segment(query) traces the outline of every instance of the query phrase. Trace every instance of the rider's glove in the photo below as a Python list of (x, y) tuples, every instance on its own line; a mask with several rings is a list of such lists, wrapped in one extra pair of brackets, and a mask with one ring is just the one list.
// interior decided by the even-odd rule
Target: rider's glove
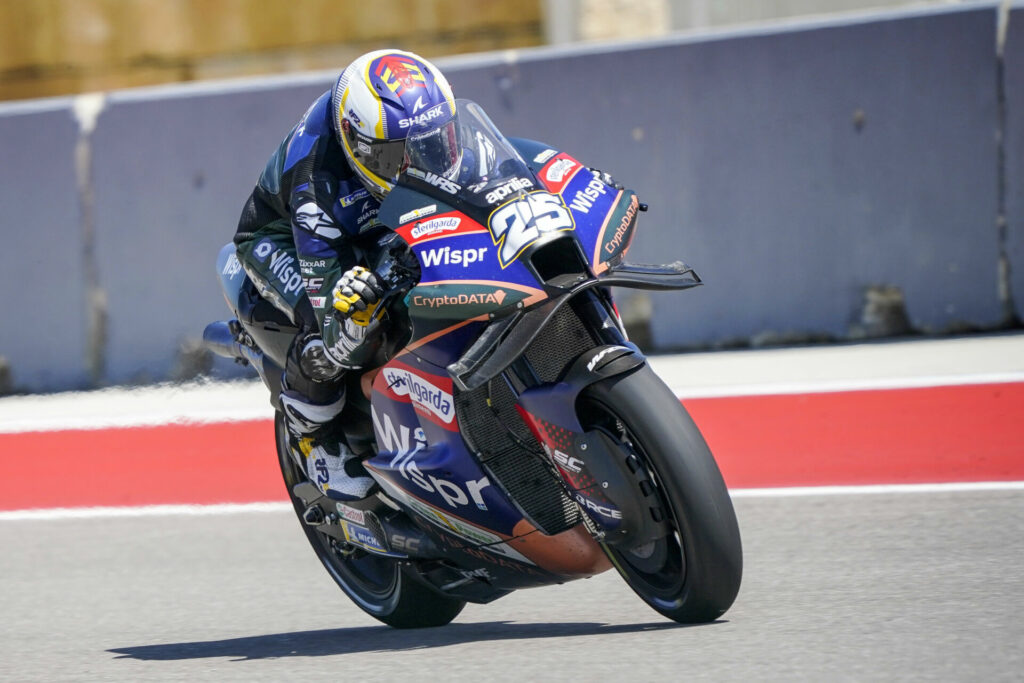
[(344, 273), (332, 290), (334, 309), (341, 313), (342, 317), (350, 319), (357, 324), (365, 326), (371, 321), (372, 315), (384, 293), (383, 287), (373, 272), (361, 266), (357, 266)]

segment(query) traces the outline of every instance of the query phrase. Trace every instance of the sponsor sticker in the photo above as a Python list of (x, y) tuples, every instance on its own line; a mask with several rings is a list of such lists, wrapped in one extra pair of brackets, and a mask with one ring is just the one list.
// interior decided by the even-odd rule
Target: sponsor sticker
[(274, 252), (270, 259), (270, 271), (275, 275), (282, 286), (286, 294), (297, 293), (303, 284), (303, 279), (300, 272), (296, 258), (284, 250), (279, 250)]
[(314, 202), (310, 201), (300, 206), (294, 213), (294, 219), (296, 224), (308, 231), (328, 239), (336, 239), (342, 235), (341, 231), (336, 225), (332, 217), (326, 213)]
[(309, 298), (311, 303), (314, 308), (321, 309), (327, 307), (327, 301), (325, 296), (310, 296)]
[(407, 171), (408, 175), (418, 178), (429, 184), (434, 186), (450, 194), (456, 194), (462, 189), (460, 185), (446, 177), (438, 175), (432, 172), (424, 171), (414, 167), (410, 167)]
[(336, 509), (339, 515), (350, 521), (354, 522), (361, 525), (365, 525), (365, 515), (363, 511), (338, 502), (336, 505)]
[(415, 209), (400, 216), (399, 223), (404, 223), (433, 214), (437, 211), (437, 204), (432, 204)]
[(566, 177), (572, 171), (579, 165), (573, 160), (568, 158), (561, 158), (550, 164), (545, 174), (545, 178), (552, 183), (561, 183)]
[(222, 271), (222, 274), (229, 277), (233, 277), (242, 270), (241, 264), (235, 254), (230, 254)]
[(262, 263), (265, 263), (267, 259), (275, 249), (274, 243), (269, 239), (262, 239), (256, 246), (253, 251), (255, 258)]
[[(429, 122), (434, 119), (443, 115), (444, 113), (443, 109), (446, 103), (442, 103), (434, 106), (420, 114), (413, 115), (411, 117), (399, 119), (398, 124), (400, 128), (408, 128), (414, 125), (421, 125)], [(417, 99), (417, 105), (421, 105), (421, 99)]]
[(541, 152), (534, 157), (533, 161), (536, 163), (541, 164), (546, 162), (558, 153), (553, 149), (548, 149)]
[(533, 181), (524, 177), (514, 178), (499, 186), (485, 195), (485, 201), (489, 204), (496, 204), (500, 202), (510, 195), (521, 190), (534, 187)]
[(608, 193), (609, 188), (595, 173), (585, 187), (577, 191), (569, 203), (570, 208), (581, 213), (587, 214), (599, 198)]
[(604, 241), (603, 248), (607, 257), (613, 256), (624, 244), (628, 244), (628, 238), (630, 235), (630, 230), (637, 214), (638, 206), (638, 200), (634, 194), (614, 233)]
[(587, 510), (593, 511), (602, 517), (614, 520), (622, 520), (622, 513), (617, 509), (608, 505), (603, 505), (590, 499), (585, 497), (578, 492), (573, 495), (578, 503)]
[(447, 247), (425, 250), (420, 255), (423, 266), (427, 268), (443, 265), (460, 265), (464, 268), (469, 266), (473, 263), (482, 261), (489, 247), (461, 249), (454, 249)]
[(360, 225), (368, 221), (372, 222), (376, 220), (376, 217), (379, 211), (379, 206), (373, 204), (369, 201), (366, 201), (361, 208), (362, 213), (358, 217), (356, 222)]
[(341, 198), (340, 203), (342, 207), (348, 207), (363, 199), (369, 198), (369, 192), (365, 188), (361, 188), (350, 194)]
[(461, 225), (461, 218), (455, 217), (440, 217), (417, 223), (411, 230), (410, 234), (413, 239), (419, 239), (423, 237), (454, 231)]
[(595, 368), (606, 355), (615, 351), (630, 350), (626, 347), (622, 346), (609, 346), (596, 353), (588, 362), (586, 367), (588, 371), (592, 372)]
[(501, 289), (477, 293), (461, 293), (450, 295), (428, 296), (416, 294), (412, 298), (413, 306), (432, 308), (439, 308), (447, 306), (456, 306), (493, 304), (500, 306), (508, 294)]
[(315, 273), (317, 269), (322, 269), (326, 268), (326, 260), (307, 260), (299, 258), (301, 274), (311, 275)]
[(386, 367), (383, 371), (384, 378), (389, 388), (398, 396), (410, 396), (414, 405), (434, 415), (449, 425), (454, 420), (454, 401), (451, 394), (438, 387), (425, 377), (402, 368), (392, 367)]
[(350, 542), (370, 550), (386, 553), (387, 549), (383, 545), (368, 528), (355, 524), (349, 521), (343, 521), (342, 526), (346, 539)]

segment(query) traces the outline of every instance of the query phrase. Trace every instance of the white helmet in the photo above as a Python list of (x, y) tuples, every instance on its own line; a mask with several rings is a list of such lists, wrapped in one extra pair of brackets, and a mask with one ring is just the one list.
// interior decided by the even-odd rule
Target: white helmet
[(417, 148), (431, 150), (436, 157), (433, 161), (441, 175), (449, 171), (456, 162), (459, 154), (454, 95), (448, 82), (438, 69), (426, 60), (412, 53), (395, 50), (379, 50), (360, 56), (341, 73), (334, 87), (332, 101), (335, 130), (349, 165), (371, 193), (380, 200), (392, 189), (406, 159), (406, 138), (410, 136), (426, 141)]

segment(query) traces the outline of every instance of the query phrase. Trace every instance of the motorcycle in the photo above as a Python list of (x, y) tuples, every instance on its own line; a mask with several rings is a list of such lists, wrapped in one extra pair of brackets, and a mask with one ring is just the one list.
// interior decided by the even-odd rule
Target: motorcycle
[[(636, 265), (624, 261), (644, 203), (568, 155), (530, 141), (505, 139), (478, 104), (457, 100), (461, 172), (446, 176), (422, 162), (410, 132), (405, 168), (377, 215), (419, 267), (392, 266), (376, 275), (391, 288), (375, 314), (389, 333), (379, 368), (347, 376), (349, 400), (339, 419), (348, 442), (380, 489), (362, 501), (342, 502), (330, 498), (291, 453), (281, 412), (276, 415), (276, 444), (280, 468), (296, 513), (315, 553), (343, 592), (368, 614), (396, 628), (427, 627), (450, 623), (468, 602), (487, 603), (518, 589), (562, 583), (615, 568), (639, 597), (667, 618), (684, 623), (712, 622), (726, 612), (738, 593), (742, 570), (741, 541), (733, 506), (713, 456), (689, 414), (628, 339), (612, 299), (610, 287), (670, 290), (698, 287), (701, 279), (686, 264)], [(287, 349), (297, 329), (255, 291), (229, 243), (221, 251), (216, 266), (235, 319), (211, 324), (203, 334), (209, 349), (254, 366), (277, 400)]]

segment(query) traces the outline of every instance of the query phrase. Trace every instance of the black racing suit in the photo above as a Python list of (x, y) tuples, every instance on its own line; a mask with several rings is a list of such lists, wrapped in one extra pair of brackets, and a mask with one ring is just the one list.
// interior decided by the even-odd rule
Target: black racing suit
[[(243, 209), (234, 239), (241, 264), (262, 295), (286, 314), (300, 329), (285, 367), (285, 384), (316, 402), (327, 402), (340, 389), (340, 368), (360, 368), (369, 362), (378, 347), (379, 332), (373, 324), (363, 328), (333, 313), (331, 290), (342, 274), (357, 264), (374, 269), (385, 256), (388, 232), (377, 220), (379, 204), (351, 171), (335, 135), (329, 90), (317, 99), (273, 153)], [(325, 358), (309, 358), (302, 352), (309, 340), (323, 338)]]

